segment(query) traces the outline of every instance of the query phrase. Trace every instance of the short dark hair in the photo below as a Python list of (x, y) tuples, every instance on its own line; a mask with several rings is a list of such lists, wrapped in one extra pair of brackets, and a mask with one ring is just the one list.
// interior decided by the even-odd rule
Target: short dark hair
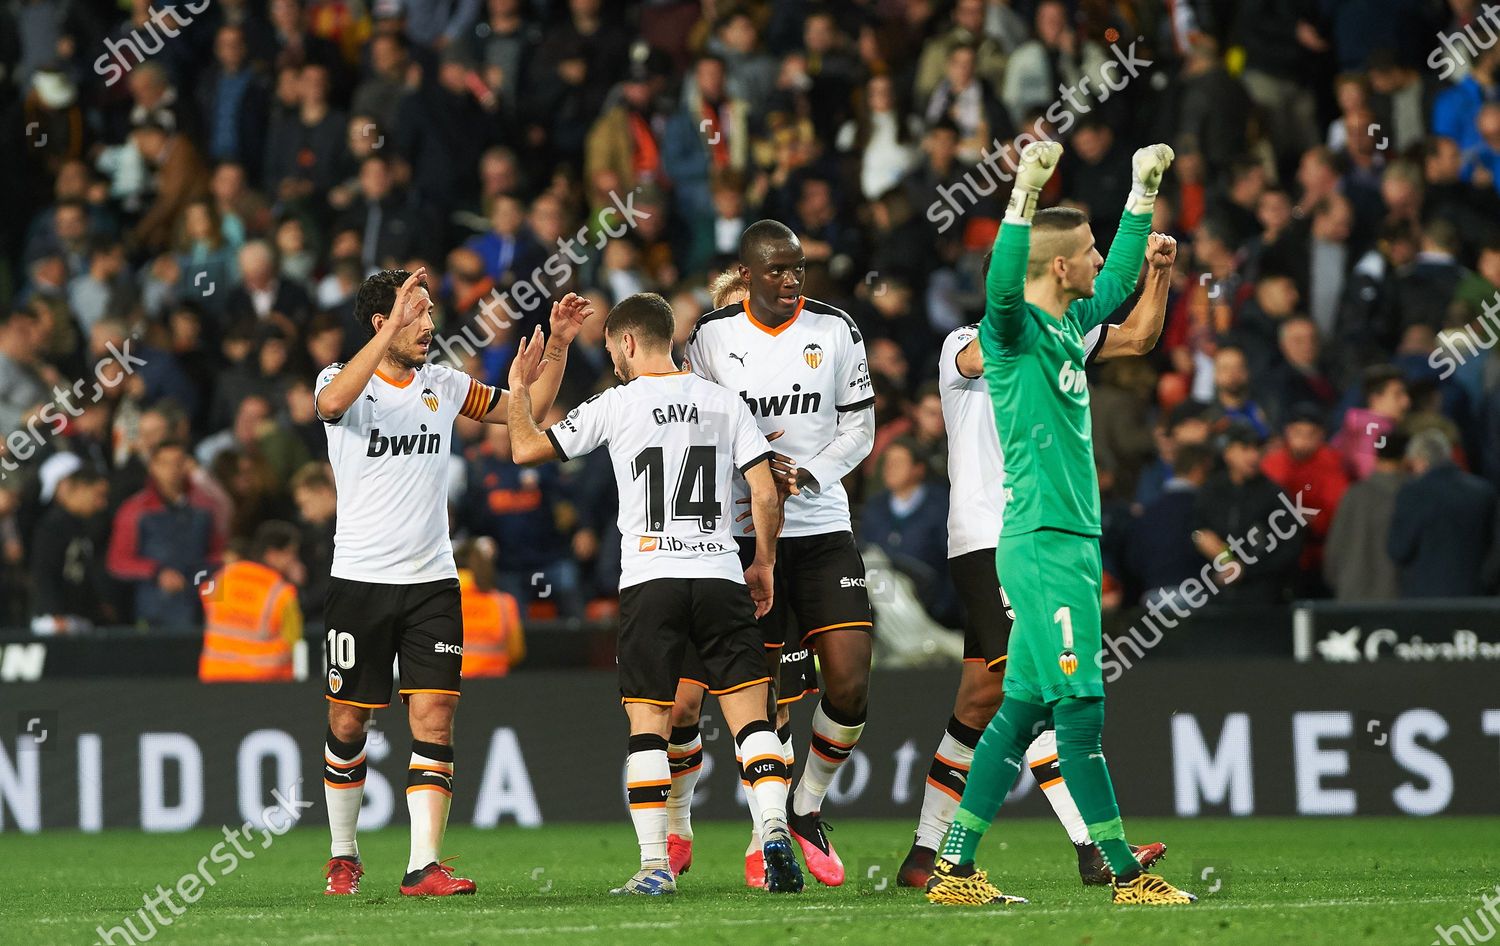
[(605, 324), (605, 334), (613, 336), (628, 332), (636, 338), (638, 342), (669, 349), (675, 332), (675, 319), (670, 303), (661, 295), (651, 292), (644, 292), (629, 296), (618, 303), (609, 311)]
[(749, 225), (742, 234), (738, 245), (738, 259), (740, 263), (747, 265), (751, 263), (764, 245), (774, 242), (796, 241), (796, 234), (784, 224), (774, 219), (763, 219)]
[(377, 332), (372, 320), (375, 315), (389, 315), (395, 303), (397, 291), (412, 274), (406, 270), (396, 269), (377, 272), (366, 279), (356, 294), (354, 306), (354, 319), (373, 338)]
[(930, 467), (930, 460), (927, 452), (915, 438), (908, 435), (904, 435), (893, 439), (887, 446), (887, 450), (893, 447), (899, 447), (907, 451), (914, 462), (926, 468)]
[(1063, 231), (1072, 230), (1090, 223), (1089, 215), (1080, 209), (1069, 207), (1052, 207), (1037, 211), (1032, 220), (1032, 232), (1045, 231)]
[(1405, 459), (1411, 437), (1398, 427), (1388, 431), (1376, 440), (1376, 455), (1377, 459), (1400, 462)]
[(1173, 469), (1176, 474), (1184, 474), (1200, 468), (1207, 470), (1212, 470), (1217, 458), (1215, 452), (1208, 443), (1185, 443), (1177, 447)]
[(282, 551), (295, 548), (300, 545), (300, 533), (296, 526), (282, 520), (269, 520), (260, 524), (255, 532), (251, 543), (250, 552), (252, 558), (260, 561), (269, 550)]
[(1401, 370), (1392, 365), (1384, 364), (1369, 366), (1363, 372), (1361, 378), (1361, 387), (1363, 400), (1367, 406), (1370, 399), (1378, 394), (1393, 382), (1398, 382), (1405, 386), (1407, 381)]
[(172, 438), (167, 438), (155, 445), (151, 452), (151, 459), (155, 460), (158, 455), (167, 450), (174, 449), (188, 453), (188, 448), (186, 443), (180, 440)]

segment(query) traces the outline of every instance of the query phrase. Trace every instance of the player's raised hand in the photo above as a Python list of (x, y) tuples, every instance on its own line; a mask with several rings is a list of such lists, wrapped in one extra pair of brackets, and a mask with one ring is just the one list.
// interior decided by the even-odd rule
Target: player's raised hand
[(528, 388), (541, 376), (543, 369), (543, 355), (545, 347), (545, 339), (538, 325), (529, 339), (523, 337), (519, 342), (516, 354), (511, 364), (508, 375), (509, 389), (513, 391), (523, 388)]
[(1005, 215), (1006, 220), (1016, 223), (1028, 223), (1036, 212), (1039, 193), (1052, 175), (1060, 159), (1063, 150), (1061, 144), (1053, 141), (1037, 141), (1029, 145), (1022, 151), (1016, 171), (1015, 181)]
[(420, 319), (428, 309), (429, 299), (423, 297), (422, 291), (426, 286), (426, 267), (420, 267), (409, 276), (398, 290), (389, 318), (396, 325), (394, 330), (398, 332)]
[(759, 619), (769, 612), (773, 604), (774, 570), (773, 565), (757, 562), (752, 563), (744, 572), (744, 577), (755, 607), (755, 617)]
[(550, 325), (553, 340), (568, 345), (575, 338), (584, 321), (594, 314), (592, 303), (587, 299), (573, 292), (569, 293), (551, 306)]
[(1155, 195), (1159, 189), (1163, 175), (1176, 156), (1171, 147), (1165, 144), (1159, 143), (1144, 147), (1136, 151), (1132, 159), (1133, 189), (1145, 195)]
[(1054, 172), (1063, 152), (1062, 144), (1054, 141), (1037, 141), (1029, 145), (1022, 151), (1016, 173), (1016, 185), (1038, 191), (1046, 184)]
[(1177, 250), (1177, 241), (1171, 236), (1156, 232), (1148, 234), (1146, 254), (1146, 259), (1150, 268), (1157, 271), (1170, 270), (1175, 261)]

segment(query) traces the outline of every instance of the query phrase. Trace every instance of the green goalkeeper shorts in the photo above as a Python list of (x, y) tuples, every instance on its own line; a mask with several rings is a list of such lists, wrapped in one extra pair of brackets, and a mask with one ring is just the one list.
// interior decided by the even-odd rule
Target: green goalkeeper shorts
[(1032, 703), (1051, 704), (1064, 697), (1103, 697), (1101, 609), (1102, 568), (1098, 538), (1049, 529), (1000, 538), (996, 556), (998, 574), (1015, 616), (1005, 668), (1004, 693)]

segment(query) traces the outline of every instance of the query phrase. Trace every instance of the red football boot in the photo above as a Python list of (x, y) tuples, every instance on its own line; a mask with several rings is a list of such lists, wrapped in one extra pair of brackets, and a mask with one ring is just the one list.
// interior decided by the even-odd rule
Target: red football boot
[(668, 834), (667, 845), (669, 865), (674, 876), (679, 876), (689, 871), (692, 865), (693, 854), (692, 849), (692, 839), (674, 834)]
[(436, 896), (473, 895), (477, 889), (473, 880), (454, 876), (452, 868), (441, 862), (433, 862), (420, 870), (407, 874), (400, 887), (401, 894), (405, 896)]
[(331, 858), (325, 868), (326, 885), (324, 895), (352, 895), (358, 893), (360, 879), (363, 873), (362, 865), (359, 859), (340, 856)]
[(826, 835), (829, 826), (820, 819), (818, 811), (804, 815), (789, 813), (788, 824), (801, 849), (809, 872), (824, 885), (832, 887), (842, 886), (845, 878), (844, 866)]
[(763, 850), (758, 848), (745, 854), (745, 882), (748, 887), (766, 889), (765, 867)]

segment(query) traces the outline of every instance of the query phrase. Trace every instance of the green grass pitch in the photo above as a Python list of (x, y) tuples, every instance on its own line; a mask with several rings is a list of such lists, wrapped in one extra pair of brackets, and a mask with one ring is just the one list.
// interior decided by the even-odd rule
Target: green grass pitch
[[(607, 891), (634, 870), (637, 854), (629, 823), (555, 825), (538, 830), (453, 828), (446, 845), (461, 873), (478, 881), (477, 896), (432, 902), (403, 899), (396, 890), (407, 852), (404, 826), (360, 838), (367, 871), (360, 896), (338, 900), (321, 895), (326, 835), (314, 825), (294, 830), (237, 867), (149, 941), (158, 944), (486, 944), (514, 940), (544, 944), (671, 942), (753, 944), (1000, 943), (1168, 946), (1172, 944), (1428, 944), (1440, 939), (1435, 927), (1469, 923), (1482, 935), (1481, 898), (1500, 882), (1495, 819), (1436, 819), (1128, 821), (1132, 839), (1168, 841), (1165, 877), (1203, 896), (1199, 904), (1186, 908), (1115, 909), (1104, 890), (1079, 885), (1071, 848), (1055, 822), (1002, 820), (985, 840), (980, 860), (1003, 889), (1031, 898), (1029, 906), (975, 909), (931, 906), (915, 891), (895, 887), (893, 874), (910, 838), (910, 822), (837, 821), (832, 836), (850, 872), (844, 888), (825, 889), (811, 879), (801, 896), (772, 896), (741, 885), (744, 826), (720, 822), (698, 826), (694, 866), (671, 899), (613, 898)], [(222, 836), (198, 830), (176, 835), (58, 833), (0, 838), (0, 943), (87, 945), (141, 907), (143, 895), (192, 871)]]

